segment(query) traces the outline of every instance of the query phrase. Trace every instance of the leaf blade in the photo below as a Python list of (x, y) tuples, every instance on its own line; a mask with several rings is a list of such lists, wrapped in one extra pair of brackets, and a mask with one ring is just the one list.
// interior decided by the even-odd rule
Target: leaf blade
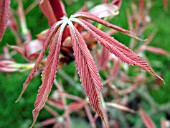
[(30, 81), (33, 77), (38, 68), (39, 65), (41, 61), (42, 60), (45, 53), (46, 49), (48, 46), (52, 38), (54, 31), (57, 31), (54, 29), (58, 29), (57, 28), (61, 23), (62, 22), (58, 22), (52, 26), (49, 30), (46, 37), (45, 41), (43, 45), (43, 47), (34, 66), (34, 67), (31, 71), (24, 83), (23, 86), (21, 93), (16, 101), (17, 103), (19, 101), (26, 89)]
[(7, 27), (7, 23), (9, 15), (10, 7), (10, 0), (0, 0), (0, 42), (2, 40), (4, 33)]
[(118, 26), (111, 24), (110, 23), (105, 21), (98, 17), (90, 13), (86, 12), (78, 12), (72, 17), (80, 18), (84, 18), (95, 21), (108, 27), (116, 30), (124, 34), (129, 35), (129, 36), (141, 41), (143, 41), (143, 40), (139, 38), (132, 32), (124, 29)]
[(47, 63), (42, 73), (42, 83), (38, 91), (38, 94), (34, 105), (35, 107), (32, 113), (33, 113), (33, 122), (31, 126), (32, 128), (35, 123), (40, 111), (43, 107), (44, 106), (50, 92), (52, 87), (56, 72), (57, 72), (59, 56), (59, 54), (61, 46), (62, 33), (60, 31), (61, 29), (59, 28), (54, 36), (52, 43), (50, 47), (50, 51), (47, 59)]
[(146, 114), (144, 110), (141, 109), (140, 112), (141, 117), (144, 123), (147, 128), (156, 128), (155, 124), (153, 122), (150, 117)]
[(75, 21), (79, 23), (95, 38), (105, 47), (112, 53), (116, 55), (119, 59), (131, 65), (135, 65), (145, 70), (154, 76), (160, 79), (160, 80), (164, 82), (162, 78), (156, 74), (152, 68), (150, 67), (148, 63), (143, 60), (143, 59), (138, 56), (131, 50), (124, 45), (119, 42), (102, 31), (98, 29), (92, 25), (88, 22), (82, 19), (79, 19)]
[(75, 57), (76, 67), (80, 76), (80, 77), (82, 84), (83, 87), (85, 91), (87, 96), (88, 96), (90, 103), (95, 110), (102, 119), (106, 123), (104, 116), (103, 110), (102, 110), (100, 102), (100, 93), (102, 89), (102, 83), (94, 61), (86, 45), (84, 40), (81, 36), (79, 32), (74, 28), (71, 28), (70, 26), (70, 32), (72, 40), (73, 46), (74, 55)]

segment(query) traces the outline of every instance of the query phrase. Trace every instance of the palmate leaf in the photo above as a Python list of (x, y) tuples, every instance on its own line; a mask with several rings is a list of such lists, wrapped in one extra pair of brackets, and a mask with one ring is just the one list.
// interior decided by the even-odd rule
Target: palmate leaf
[(10, 0), (0, 0), (0, 42), (2, 38), (6, 29), (7, 25), (7, 23), (9, 15), (10, 7)]
[(73, 19), (73, 20), (81, 25), (96, 39), (105, 47), (112, 53), (116, 55), (119, 59), (131, 65), (135, 65), (147, 71), (153, 75), (153, 76), (157, 77), (163, 81), (163, 79), (156, 74), (153, 70), (142, 58), (138, 56), (132, 51), (124, 45), (119, 42), (102, 31), (98, 29), (92, 25), (88, 22), (84, 20), (79, 18), (80, 19)]
[(65, 30), (69, 28), (72, 41), (72, 45), (74, 53), (76, 65), (82, 84), (87, 96), (89, 99), (90, 103), (97, 113), (102, 119), (107, 127), (107, 125), (102, 107), (100, 103), (100, 95), (102, 88), (102, 83), (98, 72), (97, 67), (87, 47), (86, 43), (83, 38), (83, 37), (79, 32), (77, 28), (75, 28), (72, 22), (75, 22), (81, 25), (85, 29), (97, 40), (106, 48), (112, 53), (116, 55), (119, 59), (129, 64), (137, 66), (149, 72), (153, 75), (161, 79), (144, 60), (143, 60), (132, 51), (122, 44), (102, 31), (93, 26), (91, 23), (87, 22), (84, 18), (93, 20), (103, 24), (135, 38), (138, 39), (134, 34), (127, 30), (121, 28), (117, 26), (111, 24), (91, 14), (82, 12), (74, 15), (69, 18), (64, 17), (59, 21), (53, 25), (49, 31), (45, 42), (42, 50), (36, 62), (34, 67), (28, 77), (23, 86), (23, 89), (19, 98), (20, 98), (27, 87), (29, 82), (32, 78), (38, 67), (42, 59), (46, 49), (50, 45), (50, 51), (48, 56), (46, 65), (42, 73), (42, 83), (39, 89), (37, 98), (35, 104), (35, 108), (33, 111), (33, 123), (31, 127), (33, 126), (37, 118), (40, 111), (43, 107), (46, 101), (51, 90), (55, 75), (57, 71), (57, 67), (59, 58), (59, 53), (61, 45), (62, 39), (65, 33)]
[(48, 56), (46, 65), (42, 73), (42, 83), (39, 89), (37, 97), (34, 105), (35, 107), (35, 109), (33, 111), (33, 120), (34, 120), (31, 127), (33, 126), (37, 118), (40, 111), (44, 106), (50, 92), (54, 81), (55, 75), (57, 71), (58, 68), (59, 54), (61, 46), (62, 35), (65, 27), (67, 23), (68, 22), (64, 22), (59, 29), (58, 29), (53, 38), (50, 47), (50, 51)]
[(22, 91), (19, 97), (16, 101), (17, 103), (19, 101), (26, 89), (30, 81), (33, 77), (35, 73), (36, 72), (39, 65), (41, 61), (48, 46), (54, 34), (54, 33), (58, 27), (62, 22), (58, 22), (54, 24), (50, 29), (51, 30), (49, 30), (44, 43), (43, 46), (43, 47), (35, 64), (33, 69), (31, 71), (29, 75), (23, 85)]
[(76, 28), (71, 25), (70, 26), (70, 32), (72, 40), (73, 49), (75, 58), (76, 66), (77, 69), (81, 79), (82, 85), (85, 91), (87, 96), (88, 96), (90, 103), (95, 110), (105, 123), (106, 124), (103, 111), (101, 107), (100, 100), (100, 93), (102, 89), (102, 84), (97, 68), (95, 63), (90, 53), (84, 40)]
[[(56, 57), (55, 58), (58, 58), (58, 56), (54, 53), (57, 53), (57, 52), (55, 52), (56, 48), (56, 44), (60, 50), (61, 40), (59, 43), (58, 39), (58, 35), (60, 30), (59, 28), (58, 30), (54, 36), (52, 42), (50, 43), (52, 43), (50, 47), (50, 51), (47, 59), (47, 63), (42, 73), (42, 84), (39, 89), (38, 93), (37, 98), (34, 105), (35, 107), (35, 109), (33, 111), (33, 117), (34, 121), (32, 125), (33, 126), (35, 121), (36, 121), (38, 115), (40, 110), (41, 110), (45, 103), (47, 99), (47, 97), (52, 87), (54, 76), (55, 78), (56, 68), (58, 61), (54, 61), (54, 54), (55, 54)], [(52, 68), (49, 68), (52, 66), (53, 67), (53, 71)], [(60, 53), (58, 51), (58, 54)], [(57, 43), (56, 41), (57, 39)], [(55, 63), (55, 67), (54, 65)]]

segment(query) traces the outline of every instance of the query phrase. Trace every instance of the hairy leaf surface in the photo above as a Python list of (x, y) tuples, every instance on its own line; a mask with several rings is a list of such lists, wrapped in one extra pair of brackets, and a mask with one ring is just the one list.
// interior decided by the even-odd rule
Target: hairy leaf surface
[(90, 53), (84, 40), (81, 36), (79, 32), (74, 28), (70, 28), (70, 31), (72, 39), (74, 53), (76, 65), (78, 72), (79, 73), (82, 84), (83, 87), (85, 91), (87, 96), (88, 96), (90, 103), (95, 110), (102, 119), (104, 120), (104, 116), (103, 112), (101, 108), (100, 99), (100, 93), (102, 89), (102, 84), (97, 68), (93, 59)]
[(163, 79), (159, 77), (147, 63), (143, 60), (142, 59), (142, 58), (138, 56), (132, 51), (124, 45), (119, 42), (102, 31), (98, 29), (86, 21), (81, 19), (78, 19), (82, 22), (78, 22), (90, 33), (91, 33), (91, 35), (95, 38), (105, 47), (112, 53), (116, 55), (119, 59), (131, 65), (135, 65), (147, 71), (152, 74), (152, 75), (157, 77), (163, 81)]
[(62, 33), (60, 33), (60, 29), (58, 29), (58, 30), (54, 36), (53, 41), (52, 39), (52, 43), (50, 47), (50, 51), (48, 56), (46, 65), (42, 73), (42, 84), (39, 89), (36, 101), (34, 107), (35, 105), (35, 109), (33, 111), (33, 118), (34, 120), (32, 126), (33, 126), (37, 118), (40, 111), (43, 107), (44, 106), (48, 96), (50, 92), (54, 81), (55, 75), (57, 71), (59, 56), (60, 49), (61, 45)]
[(138, 40), (142, 40), (136, 36), (135, 35), (133, 32), (126, 30), (118, 26), (111, 24), (110, 23), (105, 21), (98, 17), (92, 14), (85, 12), (79, 12), (75, 14), (74, 17), (77, 17), (89, 19), (95, 21), (108, 27), (116, 30), (120, 32), (130, 36)]
[(6, 29), (7, 25), (7, 23), (9, 15), (10, 7), (10, 0), (0, 0), (0, 42), (2, 38)]
[(49, 44), (53, 36), (55, 29), (57, 29), (57, 26), (61, 23), (58, 22), (52, 26), (48, 32), (47, 36), (46, 37), (45, 41), (43, 45), (43, 47), (35, 64), (33, 69), (31, 71), (29, 75), (23, 85), (22, 91), (19, 97), (16, 102), (18, 102), (21, 97), (26, 89), (30, 81), (33, 77), (35, 73), (36, 72), (39, 65), (43, 57), (47, 47), (48, 47)]

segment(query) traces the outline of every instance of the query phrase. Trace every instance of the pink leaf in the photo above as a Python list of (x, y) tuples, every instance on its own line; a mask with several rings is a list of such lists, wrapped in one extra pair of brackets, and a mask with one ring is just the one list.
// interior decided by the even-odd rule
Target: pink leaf
[(146, 48), (147, 51), (153, 52), (158, 54), (167, 55), (169, 54), (164, 50), (159, 48), (148, 46)]
[(52, 119), (48, 119), (44, 121), (39, 123), (40, 126), (47, 126), (53, 124), (54, 124), (58, 121), (57, 120), (56, 118), (50, 118)]
[(7, 26), (8, 19), (9, 15), (10, 7), (10, 0), (0, 0), (0, 41), (1, 41)]
[(48, 32), (47, 37), (46, 35), (46, 40), (45, 41), (42, 49), (36, 62), (33, 69), (31, 71), (29, 75), (23, 85), (22, 91), (19, 97), (16, 101), (17, 103), (21, 97), (26, 89), (30, 81), (33, 77), (35, 72), (36, 72), (39, 65), (44, 55), (45, 51), (48, 46), (49, 42), (50, 42), (54, 32), (57, 27), (57, 23), (53, 25)]
[(110, 16), (113, 17), (117, 15), (118, 15), (119, 11), (119, 9), (116, 5), (105, 3), (107, 4), (101, 4), (96, 6), (89, 11), (89, 13), (90, 13), (97, 16), (101, 18), (108, 17)]
[(39, 89), (38, 93), (37, 98), (34, 105), (35, 107), (35, 109), (33, 111), (33, 122), (31, 127), (33, 126), (37, 118), (40, 111), (43, 107), (44, 106), (48, 96), (51, 90), (52, 86), (58, 66), (59, 54), (61, 45), (62, 33), (64, 31), (61, 31), (61, 33), (59, 28), (58, 30), (54, 36), (52, 42), (50, 43), (52, 43), (50, 47), (50, 51), (48, 56), (46, 65), (42, 73), (42, 84)]
[(114, 65), (112, 69), (110, 70), (112, 70), (111, 73), (112, 77), (115, 77), (119, 70), (120, 66), (120, 60), (115, 60), (114, 63)]
[(103, 47), (102, 50), (102, 52), (100, 56), (99, 57), (98, 62), (99, 60), (99, 65), (100, 69), (102, 69), (103, 70), (107, 65), (109, 58), (109, 56), (110, 52), (106, 49), (108, 48)]
[(136, 36), (135, 35), (133, 32), (126, 30), (118, 26), (111, 24), (107, 22), (92, 14), (85, 12), (79, 12), (75, 14), (74, 17), (77, 17), (89, 19), (95, 21), (108, 27), (116, 30), (120, 32), (130, 36), (138, 40), (142, 40), (140, 39)]
[(64, 7), (64, 6), (61, 0), (49, 0), (50, 3), (53, 10), (54, 14), (58, 21), (64, 16), (66, 15), (66, 13)]
[(10, 45), (8, 46), (11, 48), (24, 57), (25, 57), (24, 50), (24, 49), (18, 46)]
[(77, 111), (83, 108), (87, 103), (82, 101), (83, 102), (75, 102), (71, 103), (68, 105), (68, 109), (71, 111)]
[(58, 30), (54, 36), (52, 42), (52, 44), (50, 46), (50, 52), (47, 59), (47, 63), (42, 73), (42, 80), (43, 82), (39, 90), (36, 102), (35, 103), (35, 108), (33, 112), (34, 119), (36, 116), (38, 112), (39, 114), (40, 109), (43, 107), (46, 100), (49, 92), (50, 92), (54, 79), (57, 69), (57, 65), (59, 57), (59, 53), (61, 45), (61, 42), (62, 34), (58, 32), (61, 30), (59, 28)]
[(122, 1), (123, 0), (113, 0), (112, 4), (113, 4), (119, 7), (120, 8)]
[(39, 4), (41, 10), (46, 17), (47, 17), (49, 25), (52, 26), (57, 20), (55, 16), (49, 1), (47, 0), (45, 0)]
[(89, 23), (84, 20), (80, 19), (79, 20), (83, 22), (79, 22), (85, 29), (91, 33), (91, 35), (95, 38), (105, 47), (112, 53), (116, 55), (119, 59), (131, 65), (135, 65), (147, 71), (153, 75), (154, 76), (158, 78), (163, 81), (163, 79), (157, 75), (149, 65), (132, 51), (124, 45), (119, 42), (113, 38), (106, 34), (102, 31), (98, 29)]
[(33, 60), (37, 59), (39, 55), (39, 51), (41, 51), (43, 47), (43, 43), (42, 40), (33, 40), (29, 42), (24, 45), (25, 55), (28, 60)]
[(101, 107), (100, 100), (100, 95), (102, 88), (102, 84), (97, 68), (93, 59), (90, 53), (84, 40), (78, 31), (74, 28), (70, 28), (70, 32), (72, 40), (74, 53), (76, 65), (78, 72), (79, 73), (82, 84), (83, 87), (85, 91), (87, 96), (88, 96), (90, 103), (95, 110), (102, 119), (105, 120), (103, 111)]
[(144, 123), (147, 128), (156, 128), (155, 124), (153, 122), (150, 117), (146, 114), (144, 110), (141, 109), (140, 112), (140, 114)]

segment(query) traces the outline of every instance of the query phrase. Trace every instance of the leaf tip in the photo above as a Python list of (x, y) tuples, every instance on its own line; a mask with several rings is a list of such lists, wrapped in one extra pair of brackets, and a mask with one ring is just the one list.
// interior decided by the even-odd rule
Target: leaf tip
[(20, 100), (22, 96), (26, 89), (27, 84), (24, 83), (22, 90), (19, 96), (15, 102), (16, 103)]
[(157, 78), (163, 82), (163, 84), (166, 84), (163, 78), (162, 78), (158, 75), (156, 75)]
[(139, 41), (145, 42), (149, 39), (142, 39), (137, 36), (134, 32), (130, 31), (130, 33), (128, 35), (133, 38)]

